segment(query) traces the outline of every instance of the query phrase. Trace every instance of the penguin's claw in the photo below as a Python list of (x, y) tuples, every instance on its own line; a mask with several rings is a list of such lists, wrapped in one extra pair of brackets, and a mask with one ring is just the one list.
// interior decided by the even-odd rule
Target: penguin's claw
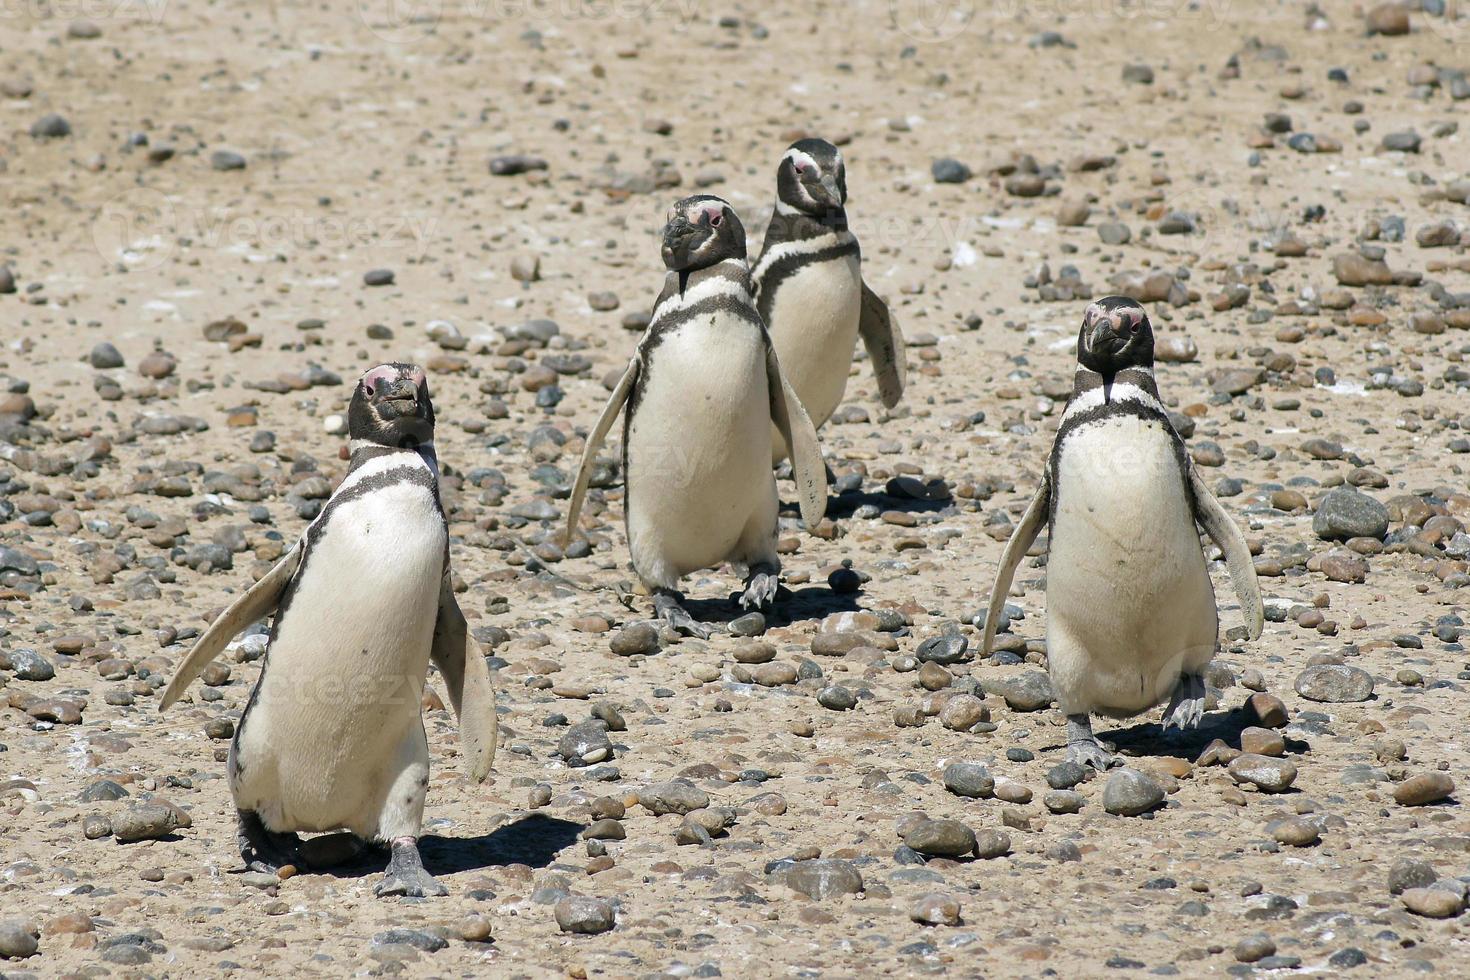
[(714, 632), (713, 628), (697, 621), (680, 603), (682, 596), (676, 593), (666, 592), (658, 592), (653, 597), (656, 615), (671, 628), (682, 634), (702, 639), (709, 639)]
[(275, 874), (286, 864), (305, 870), (305, 862), (301, 856), (301, 841), (295, 833), (278, 833), (268, 830), (256, 813), (248, 811), (237, 811), (237, 840), (242, 860), (247, 870), (260, 873)]
[(1094, 739), (1089, 741), (1075, 741), (1068, 744), (1067, 755), (1068, 761), (1091, 767), (1097, 771), (1102, 772), (1113, 766), (1119, 765), (1121, 760), (1104, 750), (1100, 744)]
[(779, 587), (779, 573), (759, 572), (751, 575), (747, 582), (747, 587), (740, 599), (740, 604), (743, 609), (765, 609), (775, 601)]
[(384, 876), (373, 889), (377, 897), (399, 896), (414, 897), (435, 897), (448, 895), (447, 888), (424, 869), (415, 841), (411, 839), (399, 839), (392, 842), (390, 862)]
[(1162, 725), (1165, 730), (1176, 728), (1182, 731), (1197, 728), (1204, 716), (1206, 691), (1204, 680), (1199, 674), (1182, 675), (1172, 694), (1171, 699), (1163, 714)]

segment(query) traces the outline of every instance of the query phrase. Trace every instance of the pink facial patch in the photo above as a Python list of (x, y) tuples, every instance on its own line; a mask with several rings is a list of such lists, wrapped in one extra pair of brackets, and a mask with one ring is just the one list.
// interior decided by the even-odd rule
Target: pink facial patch
[[(360, 382), (366, 394), (371, 397), (380, 385), (397, 380), (399, 376), (399, 369), (392, 365), (380, 365), (365, 373)], [(423, 374), (421, 370), (416, 368), (415, 383), (421, 386)]]

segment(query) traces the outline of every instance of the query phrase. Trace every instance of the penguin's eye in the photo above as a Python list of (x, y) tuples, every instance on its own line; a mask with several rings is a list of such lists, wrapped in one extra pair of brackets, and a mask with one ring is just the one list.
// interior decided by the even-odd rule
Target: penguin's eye
[(722, 214), (713, 214), (710, 219), (710, 223), (712, 227), (718, 227), (721, 225), (723, 216)]
[(373, 397), (374, 393), (374, 388), (372, 384), (365, 382), (363, 386), (365, 393), (369, 398)]
[(805, 175), (807, 167), (803, 164), (798, 163), (794, 165), (795, 171), (798, 175)]

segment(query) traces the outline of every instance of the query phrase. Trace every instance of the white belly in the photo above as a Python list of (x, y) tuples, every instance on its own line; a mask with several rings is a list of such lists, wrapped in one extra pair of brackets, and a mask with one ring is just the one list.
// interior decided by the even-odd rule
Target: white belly
[(679, 327), (652, 351), (645, 382), (627, 434), (626, 511), (629, 543), (634, 565), (647, 583), (673, 587), (671, 579), (729, 560), (744, 561), (747, 556), (736, 553), (755, 525), (769, 525), (759, 533), (775, 537), (776, 494), (771, 465), (771, 431), (764, 341), (756, 325), (732, 316), (713, 314)]
[(772, 298), (768, 325), (784, 376), (800, 397), (814, 425), (820, 428), (831, 416), (843, 399), (857, 337), (861, 306), (861, 278), (859, 258), (854, 254), (842, 260), (806, 265), (780, 285)]
[(236, 753), (241, 772), (231, 777), (238, 807), (259, 811), (270, 828), (312, 831), (371, 826), (388, 782), (398, 773), (391, 764), (395, 750), (421, 721), (420, 702), (436, 615), (447, 533), (430, 491), (421, 485), (401, 484), (368, 493), (337, 508), (305, 558), (288, 606), (278, 625), (253, 702), (242, 721)]
[(1069, 713), (1091, 710), (1126, 715), (1147, 709), (1166, 698), (1181, 673), (1199, 670), (1213, 656), (1217, 634), (1217, 615), (1213, 591), (1172, 441), (1160, 423), (1126, 416), (1085, 426), (1068, 436), (1055, 472), (1056, 507), (1047, 566), (1048, 660), (1059, 703)]

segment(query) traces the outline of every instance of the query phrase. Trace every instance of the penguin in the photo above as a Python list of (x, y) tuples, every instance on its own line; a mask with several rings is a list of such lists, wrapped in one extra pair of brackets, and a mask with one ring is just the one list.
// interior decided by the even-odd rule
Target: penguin
[(386, 874), (375, 886), (376, 895), (446, 895), (446, 888), (425, 871), (418, 848), (429, 770), (429, 754), (419, 705), (430, 661), (439, 669), (459, 719), (467, 773), (478, 783), (489, 774), (497, 743), (495, 695), (485, 658), (470, 635), (451, 588), (447, 525), (439, 496), (433, 407), (424, 371), (415, 365), (392, 363), (372, 368), (356, 383), (348, 410), (350, 465), (344, 480), (289, 552), (263, 577), (224, 611), (196, 643), (163, 694), (160, 710), (167, 709), (238, 632), (269, 614), (274, 615), (262, 669), (237, 726), (227, 760), (228, 782), (237, 812), (237, 841), (248, 868), (271, 873), (286, 864), (304, 865), (297, 833), (347, 829), (363, 840), (388, 844), (391, 856)]
[(802, 520), (811, 529), (823, 518), (826, 504), (826, 475), (814, 426), (782, 372), (778, 356), (752, 296), (744, 229), (734, 209), (718, 197), (698, 194), (675, 203), (665, 227), (661, 251), (667, 273), (649, 325), (586, 442), (569, 504), (565, 540), (574, 534), (596, 454), (613, 422), (622, 415), (625, 528), (634, 569), (652, 596), (657, 616), (681, 633), (707, 638), (713, 631), (684, 610), (677, 586), (683, 575), (728, 561), (748, 570), (741, 608), (766, 608), (776, 599), (781, 563), (777, 552), (778, 498), (771, 463), (773, 428), (791, 449)]
[[(842, 401), (856, 342), (860, 336), (873, 364), (882, 404), (892, 409), (902, 397), (906, 381), (905, 344), (901, 329), (884, 302), (862, 281), (860, 244), (849, 228), (845, 208), (847, 192), (844, 161), (837, 147), (823, 139), (807, 138), (791, 144), (778, 165), (775, 210), (752, 274), (757, 305), (790, 383), (817, 429), (824, 425)], [(787, 445), (779, 436), (773, 439), (773, 458), (776, 463), (787, 455)]]
[(1252, 641), (1261, 635), (1265, 610), (1245, 537), (1197, 473), (1160, 400), (1153, 368), (1154, 335), (1147, 314), (1136, 301), (1111, 295), (1087, 306), (1079, 334), (1074, 390), (1059, 426), (1041, 484), (1004, 549), (994, 582), (984, 627), (983, 652), (988, 656), (1014, 573), (1045, 521), (1049, 524), (1050, 543), (1046, 569), (1046, 638), (1049, 673), (1058, 704), (1067, 718), (1068, 758), (1101, 770), (1118, 763), (1094, 737), (1089, 716), (1131, 717), (1169, 699), (1162, 718), (1165, 728), (1195, 728), (1203, 715), (1206, 688), (1202, 672), (1218, 649), (1218, 612), (1197, 526), (1202, 527), (1221, 549)]

